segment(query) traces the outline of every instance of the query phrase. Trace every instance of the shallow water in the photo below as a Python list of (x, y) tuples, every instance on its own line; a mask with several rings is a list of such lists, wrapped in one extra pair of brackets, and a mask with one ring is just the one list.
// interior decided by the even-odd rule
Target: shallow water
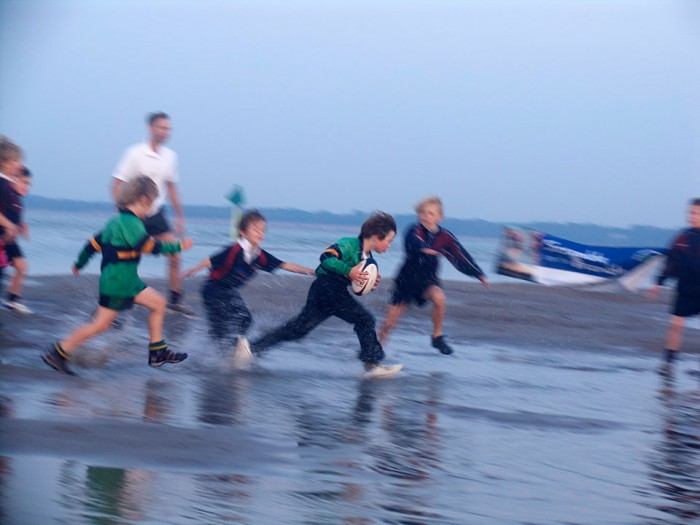
[[(351, 332), (331, 320), (302, 343), (289, 344), (267, 354), (249, 371), (233, 371), (229, 357), (208, 346), (200, 328), (184, 321), (179, 338), (193, 351), (189, 360), (161, 371), (147, 368), (143, 352), (118, 350), (141, 330), (128, 319), (126, 327), (99, 339), (95, 350), (81, 360), (77, 380), (36, 369), (36, 356), (19, 349), (5, 349), (2, 363), (17, 366), (17, 377), (0, 385), (4, 432), (14, 432), (19, 424), (47, 435), (24, 444), (5, 437), (0, 476), (0, 521), (5, 524), (54, 523), (89, 524), (97, 523), (402, 524), (629, 524), (696, 523), (700, 516), (700, 393), (697, 376), (687, 373), (698, 365), (686, 358), (672, 382), (655, 375), (656, 358), (627, 352), (615, 355), (553, 348), (513, 348), (505, 346), (456, 346), (456, 355), (444, 357), (424, 347), (424, 340), (399, 331), (389, 347), (390, 359), (404, 362), (407, 368), (395, 379), (361, 380)], [(26, 380), (24, 369), (41, 377), (41, 382)], [(334, 340), (333, 349), (320, 344), (322, 340)]]

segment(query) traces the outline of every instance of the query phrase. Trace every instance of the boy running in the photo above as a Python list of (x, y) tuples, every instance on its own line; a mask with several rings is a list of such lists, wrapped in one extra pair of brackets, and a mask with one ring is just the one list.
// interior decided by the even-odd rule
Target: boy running
[(160, 242), (147, 234), (142, 219), (147, 216), (152, 204), (158, 193), (157, 185), (148, 177), (142, 175), (125, 184), (121, 191), (118, 203), (120, 214), (108, 222), (100, 233), (91, 238), (83, 249), (72, 269), (76, 276), (96, 252), (101, 252), (102, 258), (99, 292), (99, 305), (91, 322), (76, 329), (65, 339), (51, 343), (41, 356), (46, 364), (60, 372), (71, 375), (75, 375), (68, 365), (71, 353), (78, 345), (107, 330), (121, 311), (131, 308), (135, 302), (149, 309), (148, 325), (150, 338), (148, 364), (155, 368), (167, 363), (178, 363), (187, 358), (187, 354), (171, 352), (163, 337), (162, 328), (166, 305), (165, 300), (158, 292), (141, 281), (136, 271), (142, 253), (171, 254), (192, 248), (191, 238), (175, 243)]
[(661, 374), (669, 374), (672, 370), (672, 365), (681, 346), (683, 330), (686, 318), (696, 315), (700, 313), (700, 197), (689, 202), (687, 219), (689, 227), (681, 232), (674, 240), (668, 253), (665, 266), (657, 281), (657, 285), (649, 289), (648, 293), (649, 297), (657, 297), (660, 288), (669, 277), (677, 279), (675, 300), (671, 310), (672, 314), (666, 339), (664, 354), (664, 362), (660, 370)]
[(386, 366), (379, 363), (386, 357), (375, 332), (375, 320), (371, 313), (355, 299), (348, 289), (351, 282), (361, 282), (368, 274), (361, 269), (360, 263), (372, 256), (372, 252), (385, 253), (389, 248), (396, 234), (396, 224), (392, 216), (383, 212), (374, 212), (363, 224), (358, 237), (341, 238), (338, 242), (327, 248), (320, 256), (320, 264), (316, 270), (316, 278), (309, 290), (306, 303), (299, 315), (283, 325), (253, 342), (251, 346), (254, 352), (261, 352), (281, 342), (300, 339), (329, 317), (335, 316), (353, 325), (360, 344), (360, 351), (358, 357), (363, 364), (368, 376), (380, 376), (400, 369), (400, 365)]
[(243, 215), (238, 226), (239, 238), (237, 243), (210, 257), (203, 260), (197, 265), (184, 273), (185, 277), (193, 276), (206, 267), (210, 270), (209, 278), (202, 287), (201, 292), (210, 327), (209, 333), (214, 339), (228, 343), (234, 343), (239, 337), (246, 334), (252, 322), (252, 316), (238, 290), (256, 275), (257, 270), (272, 272), (278, 268), (291, 272), (307, 275), (314, 275), (314, 270), (297, 264), (281, 261), (260, 247), (266, 233), (266, 219), (258, 210), (250, 210)]
[(453, 353), (442, 332), (446, 308), (445, 297), (438, 277), (439, 261), (438, 256), (443, 255), (460, 272), (478, 279), (488, 288), (489, 284), (484, 273), (452, 233), (440, 226), (443, 217), (443, 206), (439, 197), (431, 196), (420, 201), (416, 206), (418, 222), (410, 226), (405, 237), (405, 260), (395, 280), (395, 286), (387, 315), (379, 331), (379, 339), (382, 345), (412, 302), (421, 307), (429, 300), (433, 305), (432, 319), (433, 329), (431, 345), (445, 355)]

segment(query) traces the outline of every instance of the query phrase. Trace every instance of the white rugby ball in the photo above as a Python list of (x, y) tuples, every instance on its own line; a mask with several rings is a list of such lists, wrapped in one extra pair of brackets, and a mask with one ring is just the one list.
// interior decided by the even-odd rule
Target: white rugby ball
[(368, 277), (362, 281), (360, 285), (357, 284), (353, 281), (351, 285), (354, 293), (359, 296), (367, 294), (373, 290), (378, 276), (378, 266), (375, 260), (370, 258), (360, 262), (358, 265), (362, 270), (368, 273)]

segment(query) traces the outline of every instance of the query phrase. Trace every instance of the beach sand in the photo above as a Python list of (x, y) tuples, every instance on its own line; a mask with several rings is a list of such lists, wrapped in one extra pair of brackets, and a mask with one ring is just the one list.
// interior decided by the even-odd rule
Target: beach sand
[[(448, 304), (445, 332), (457, 351), (447, 358), (430, 347), (430, 308), (411, 308), (387, 344), (388, 361), (401, 361), (406, 367), (398, 377), (378, 382), (362, 381), (353, 331), (341, 321), (330, 319), (301, 342), (274, 349), (249, 372), (232, 370), (229, 357), (209, 343), (196, 280), (186, 282), (187, 300), (200, 317), (192, 320), (168, 314), (165, 334), (176, 350), (190, 353), (186, 362), (155, 371), (146, 365), (145, 311), (137, 307), (127, 314), (124, 326), (100, 337), (76, 352), (76, 378), (65, 377), (46, 367), (38, 358), (42, 346), (87, 320), (95, 309), (96, 276), (32, 277), (25, 295), (36, 316), (0, 312), (0, 457), (1, 517), (3, 523), (94, 522), (91, 498), (102, 501), (107, 522), (150, 523), (225, 523), (237, 518), (241, 523), (462, 523), (637, 523), (640, 515), (650, 523), (664, 523), (670, 504), (651, 475), (668, 422), (677, 412), (659, 400), (660, 377), (655, 373), (667, 326), (670, 290), (654, 301), (639, 294), (544, 287), (522, 283), (496, 283), (489, 291), (473, 280), (444, 283)], [(261, 274), (242, 291), (254, 317), (253, 336), (295, 315), (303, 305), (311, 278)], [(74, 484), (87, 483), (97, 468), (120, 473), (119, 482), (104, 482), (97, 495), (73, 494)], [(378, 290), (361, 299), (381, 322), (389, 296), (390, 280), (386, 278)], [(692, 327), (685, 332), (683, 367), (698, 368), (690, 354), (699, 349), (700, 331)], [(683, 372), (677, 394), (694, 404), (695, 380)], [(174, 505), (167, 497), (203, 484), (209, 488)], [(148, 497), (135, 497), (125, 480), (144, 472), (136, 486), (147, 486)], [(39, 508), (33, 503), (45, 490), (51, 500)], [(600, 454), (586, 447), (594, 435)], [(690, 469), (698, 466), (697, 453), (687, 462)], [(66, 469), (80, 481), (66, 482)], [(164, 281), (149, 280), (163, 291)], [(25, 484), (38, 475), (46, 481)]]

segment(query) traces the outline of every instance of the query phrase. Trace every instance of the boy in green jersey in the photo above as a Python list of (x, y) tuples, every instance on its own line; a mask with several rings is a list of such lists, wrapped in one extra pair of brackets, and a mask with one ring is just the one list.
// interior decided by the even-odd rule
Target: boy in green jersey
[(144, 283), (138, 276), (137, 269), (142, 253), (163, 254), (173, 254), (192, 247), (191, 238), (175, 243), (160, 242), (147, 234), (142, 220), (147, 214), (158, 193), (157, 186), (149, 177), (141, 176), (125, 184), (119, 202), (119, 215), (108, 222), (102, 231), (90, 239), (81, 252), (72, 270), (76, 276), (96, 252), (102, 252), (101, 274), (99, 285), (99, 305), (91, 322), (76, 329), (65, 339), (51, 343), (41, 356), (46, 364), (63, 373), (75, 375), (68, 366), (70, 355), (77, 346), (108, 329), (121, 311), (130, 308), (135, 303), (150, 309), (148, 324), (150, 336), (149, 355), (149, 365), (155, 367), (168, 363), (176, 363), (186, 359), (187, 353), (175, 353), (169, 350), (162, 333), (163, 320), (166, 306), (165, 299), (155, 290)]
[(352, 296), (348, 288), (352, 282), (362, 281), (367, 276), (359, 264), (372, 256), (372, 252), (385, 253), (389, 248), (396, 234), (396, 224), (392, 216), (383, 212), (374, 212), (363, 224), (358, 237), (343, 238), (326, 249), (320, 256), (320, 264), (316, 270), (316, 279), (309, 289), (306, 303), (299, 315), (271, 332), (252, 342), (251, 348), (256, 354), (283, 341), (298, 340), (331, 316), (337, 317), (353, 325), (360, 344), (359, 356), (369, 377), (382, 375), (400, 369), (400, 365), (389, 366), (380, 364), (385, 355), (377, 338), (374, 316)]

